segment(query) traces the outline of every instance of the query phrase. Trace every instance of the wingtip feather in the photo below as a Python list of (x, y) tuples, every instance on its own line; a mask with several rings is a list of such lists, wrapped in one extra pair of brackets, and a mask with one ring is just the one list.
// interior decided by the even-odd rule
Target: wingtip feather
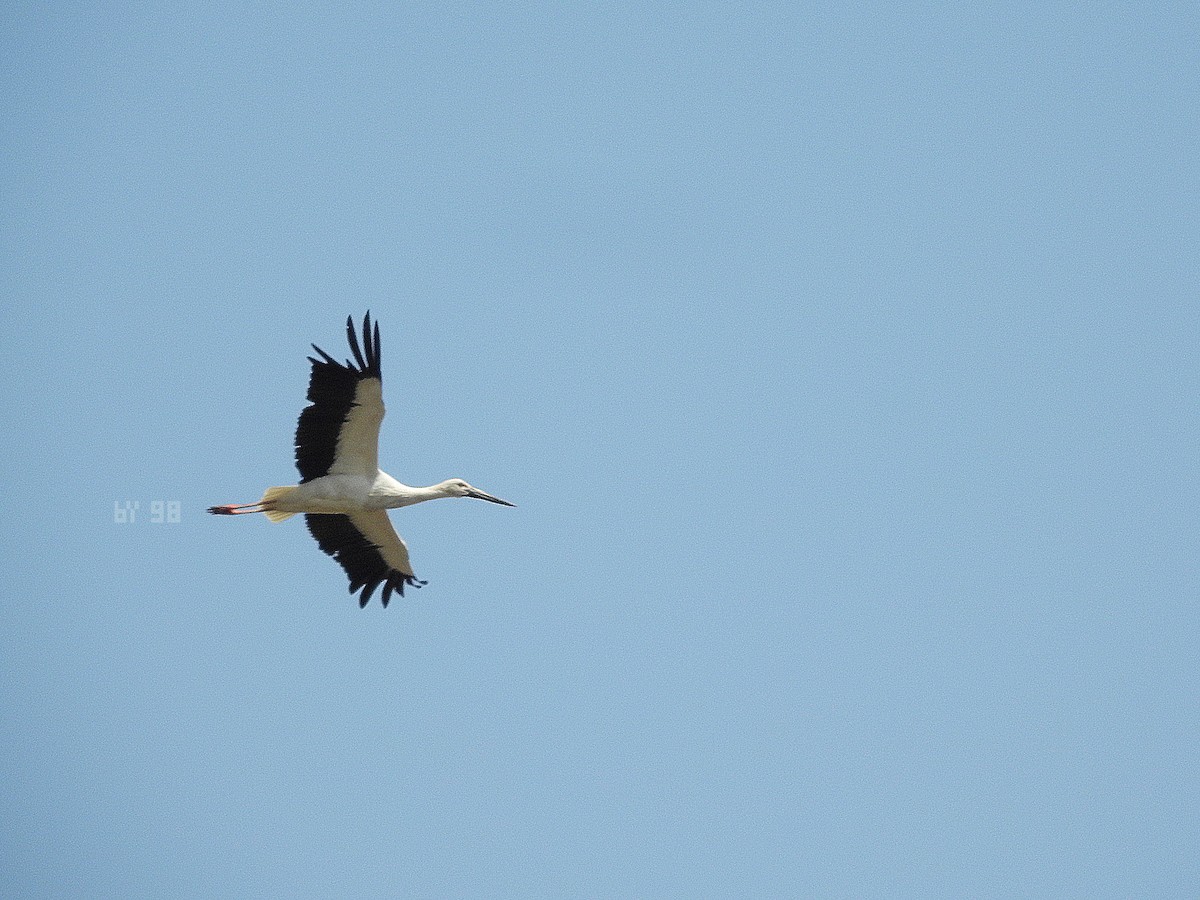
[(365, 372), (368, 367), (361, 348), (356, 331), (354, 327), (352, 317), (348, 317), (347, 322), (347, 337), (354, 357), (361, 371)]
[[(335, 360), (318, 346), (312, 343), (313, 350), (320, 355), (325, 363), (334, 365), (338, 365)], [(317, 360), (311, 360), (315, 363)]]
[(367, 583), (360, 599), (360, 608), (361, 608), (368, 604), (370, 599), (380, 582), (376, 580)]

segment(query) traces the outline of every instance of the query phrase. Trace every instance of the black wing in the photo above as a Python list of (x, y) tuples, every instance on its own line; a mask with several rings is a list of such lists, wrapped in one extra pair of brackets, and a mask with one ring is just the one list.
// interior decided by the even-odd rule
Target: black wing
[(302, 483), (333, 473), (373, 474), (377, 471), (379, 426), (385, 413), (381, 389), (381, 367), (379, 327), (377, 321), (372, 331), (369, 311), (363, 321), (361, 349), (351, 317), (347, 319), (347, 336), (355, 360), (340, 364), (314, 344), (313, 348), (321, 359), (309, 357), (312, 366), (307, 398), (311, 403), (300, 415), (295, 437), (295, 456)]
[(383, 584), (381, 602), (386, 609), (393, 590), (403, 597), (405, 585), (420, 587), (427, 582), (416, 579), (411, 570), (406, 546), (393, 529), (385, 510), (348, 514), (305, 514), (307, 526), (323, 551), (334, 558), (346, 572), (350, 580), (349, 590), (352, 594), (362, 589), (359, 599), (360, 608), (365, 607), (376, 588)]

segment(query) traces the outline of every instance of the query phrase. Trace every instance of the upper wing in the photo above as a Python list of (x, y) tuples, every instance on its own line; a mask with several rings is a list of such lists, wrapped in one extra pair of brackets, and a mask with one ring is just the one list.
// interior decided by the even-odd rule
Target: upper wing
[(386, 609), (393, 589), (403, 597), (405, 584), (417, 587), (426, 584), (413, 576), (406, 545), (394, 530), (385, 510), (349, 514), (305, 514), (307, 526), (323, 551), (334, 558), (350, 577), (350, 594), (362, 590), (358, 605), (364, 608), (380, 583), (384, 586), (380, 601)]
[(378, 436), (385, 409), (382, 399), (379, 325), (377, 321), (372, 332), (369, 311), (363, 321), (361, 350), (351, 318), (347, 318), (347, 334), (355, 360), (340, 364), (314, 344), (313, 348), (322, 359), (309, 358), (312, 367), (307, 397), (312, 403), (301, 412), (295, 436), (296, 463), (303, 483), (328, 474), (357, 474), (374, 476), (378, 468)]

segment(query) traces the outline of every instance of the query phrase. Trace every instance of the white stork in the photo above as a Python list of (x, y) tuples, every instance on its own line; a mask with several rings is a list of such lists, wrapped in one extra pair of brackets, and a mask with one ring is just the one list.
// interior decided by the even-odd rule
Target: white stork
[(307, 399), (312, 402), (300, 414), (295, 439), (296, 464), (301, 477), (299, 485), (268, 487), (258, 503), (212, 506), (207, 511), (221, 515), (263, 513), (274, 523), (304, 512), (307, 525), (322, 551), (334, 558), (349, 575), (351, 594), (361, 590), (359, 605), (365, 607), (376, 588), (383, 584), (381, 602), (386, 609), (393, 590), (403, 597), (405, 584), (418, 588), (426, 583), (414, 576), (406, 545), (393, 528), (386, 510), (444, 497), (470, 497), (508, 506), (515, 505), (486, 493), (456, 477), (425, 488), (406, 486), (378, 468), (378, 434), (386, 410), (382, 401), (379, 323), (372, 332), (369, 311), (364, 318), (361, 349), (351, 317), (347, 319), (347, 336), (355, 360), (340, 364), (314, 344), (319, 359), (309, 357), (312, 367)]

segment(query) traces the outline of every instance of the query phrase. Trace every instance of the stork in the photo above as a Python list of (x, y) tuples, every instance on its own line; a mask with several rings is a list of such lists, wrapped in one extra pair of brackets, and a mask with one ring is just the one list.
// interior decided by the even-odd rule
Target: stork
[(386, 609), (393, 591), (403, 597), (405, 586), (420, 587), (427, 583), (415, 577), (406, 545), (393, 528), (386, 510), (440, 498), (469, 497), (511, 507), (510, 503), (476, 488), (456, 477), (425, 488), (404, 485), (378, 468), (378, 437), (385, 410), (382, 395), (379, 322), (372, 329), (369, 311), (363, 320), (361, 348), (352, 318), (347, 318), (347, 336), (354, 359), (339, 363), (313, 343), (318, 358), (308, 357), (312, 367), (307, 398), (311, 403), (300, 414), (295, 437), (295, 460), (301, 477), (299, 485), (268, 487), (258, 503), (210, 506), (208, 512), (219, 515), (263, 514), (274, 523), (303, 512), (309, 530), (322, 551), (334, 558), (348, 574), (350, 594), (359, 593), (359, 608), (365, 607), (376, 589), (382, 584), (381, 603)]

